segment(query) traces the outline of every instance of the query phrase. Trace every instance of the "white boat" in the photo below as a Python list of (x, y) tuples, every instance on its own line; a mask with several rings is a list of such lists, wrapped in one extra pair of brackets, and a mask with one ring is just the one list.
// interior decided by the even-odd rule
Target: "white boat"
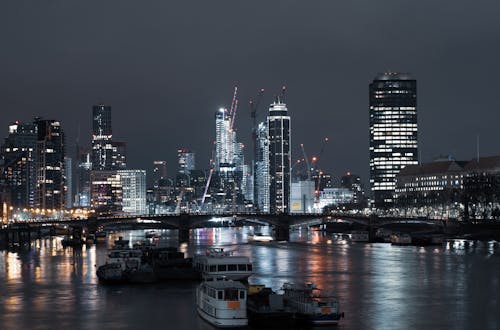
[(412, 239), (410, 235), (405, 233), (394, 233), (392, 234), (391, 235), (391, 244), (396, 245), (408, 245), (412, 244)]
[(128, 240), (123, 240), (122, 237), (115, 241), (115, 246), (109, 252), (105, 264), (99, 266), (96, 273), (99, 279), (105, 282), (122, 282), (127, 280), (127, 275), (131, 272), (137, 271), (141, 268), (142, 256), (142, 251), (139, 249), (132, 249), (128, 248)]
[(261, 233), (255, 233), (252, 235), (253, 234), (248, 235), (248, 239), (249, 241), (262, 242), (269, 242), (273, 240), (273, 237), (269, 235), (265, 235)]
[(352, 231), (351, 234), (351, 241), (354, 242), (368, 242), (369, 240), (369, 232), (367, 231)]
[(252, 273), (253, 266), (248, 257), (244, 256), (233, 256), (231, 252), (224, 251), (223, 248), (209, 248), (204, 255), (197, 255), (194, 257), (193, 264), (194, 268), (200, 272), (203, 279), (225, 276), (229, 279), (236, 280), (247, 280)]
[(282, 289), (288, 305), (296, 310), (298, 315), (305, 319), (309, 323), (313, 325), (334, 325), (338, 324), (339, 320), (344, 317), (344, 313), (340, 313), (340, 304), (337, 298), (330, 296), (324, 296), (320, 294), (320, 290), (313, 284), (309, 283), (304, 286), (300, 286), (289, 283), (284, 283)]
[(248, 322), (247, 315), (247, 289), (242, 283), (222, 278), (214, 278), (203, 282), (199, 285), (196, 291), (196, 302), (198, 314), (205, 320), (214, 326), (222, 328), (241, 327), (247, 326)]

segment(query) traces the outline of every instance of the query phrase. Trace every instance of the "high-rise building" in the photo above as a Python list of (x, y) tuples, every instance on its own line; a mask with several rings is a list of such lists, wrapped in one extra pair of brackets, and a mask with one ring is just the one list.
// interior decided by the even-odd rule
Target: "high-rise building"
[(215, 153), (215, 170), (219, 172), (221, 165), (226, 167), (233, 162), (233, 156), (231, 151), (232, 141), (232, 137), (230, 133), (230, 121), (229, 114), (227, 109), (222, 108), (217, 111), (215, 116), (216, 122), (216, 130)]
[(254, 202), (257, 208), (261, 212), (269, 212), (269, 143), (267, 127), (267, 122), (262, 122), (257, 126), (256, 139), (257, 149), (254, 182), (255, 187), (254, 192)]
[(342, 176), (341, 181), (341, 187), (344, 188), (351, 190), (354, 193), (353, 198), (353, 203), (356, 204), (362, 204), (364, 201), (364, 191), (360, 176), (358, 175), (352, 174), (351, 172), (347, 172), (346, 175)]
[(64, 187), (65, 183), (64, 176), (64, 160), (65, 156), (64, 135), (60, 122), (56, 120), (46, 120), (39, 118), (35, 118), (35, 124), (37, 132), (37, 139), (36, 172), (37, 177), (35, 199), (35, 206), (44, 209), (60, 209), (64, 208)]
[(195, 153), (188, 149), (182, 148), (177, 150), (178, 156), (178, 173), (189, 175), (191, 171), (195, 169)]
[(65, 185), (64, 189), (65, 195), (65, 205), (66, 209), (71, 209), (73, 206), (73, 173), (72, 158), (68, 157), (64, 157), (64, 165)]
[(36, 153), (37, 137), (36, 126), (31, 123), (26, 124), (15, 122), (9, 126), (9, 134), (1, 148), (1, 152), (3, 163), (3, 171), (2, 175), (6, 190), (5, 194), (9, 196), (11, 206), (18, 208), (35, 207), (36, 173)]
[(98, 213), (114, 213), (122, 211), (122, 188), (121, 179), (116, 171), (107, 171), (100, 170), (96, 171), (91, 171), (91, 207)]
[(122, 189), (122, 211), (131, 214), (147, 214), (146, 193), (146, 171), (142, 170), (120, 170), (117, 172), (120, 177)]
[(270, 105), (269, 112), (267, 119), (267, 124), (269, 144), (269, 181), (270, 213), (283, 213), (288, 214), (290, 211), (290, 194), (291, 172), (291, 155), (290, 144), (291, 140), (290, 119), (286, 105), (278, 98), (274, 103)]
[(167, 165), (166, 161), (162, 160), (158, 160), (153, 162), (153, 186), (157, 186), (160, 180), (165, 180), (167, 177)]
[(111, 168), (114, 170), (122, 170), (126, 169), (127, 165), (126, 164), (126, 143), (124, 142), (112, 141), (112, 155)]
[(91, 173), (92, 167), (90, 150), (77, 147), (77, 154), (76, 175), (75, 186), (76, 196), (75, 200), (77, 206), (82, 207), (90, 207), (91, 203)]
[(370, 183), (373, 197), (372, 206), (379, 208), (386, 208), (393, 205), (396, 182), (395, 178), (402, 168), (408, 165), (418, 164), (417, 97), (416, 80), (406, 74), (388, 72), (376, 77), (369, 86), (370, 144)]
[(103, 104), (93, 106), (93, 119), (92, 142), (92, 170), (112, 170), (113, 155), (112, 134), (111, 109), (111, 106), (107, 106)]

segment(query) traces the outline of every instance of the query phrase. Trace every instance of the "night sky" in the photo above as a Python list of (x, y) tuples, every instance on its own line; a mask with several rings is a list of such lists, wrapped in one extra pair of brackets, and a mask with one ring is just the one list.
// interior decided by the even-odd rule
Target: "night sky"
[(324, 136), (331, 138), (319, 166), (338, 176), (348, 170), (361, 174), (364, 181), (368, 182), (368, 85), (375, 75), (388, 70), (413, 73), (418, 85), (419, 146), (423, 162), (443, 154), (450, 154), (459, 159), (469, 159), (476, 156), (476, 135), (480, 134), (480, 155), (500, 155), (500, 79), (500, 5), (498, 1), (429, 0), (267, 1), (207, 0), (199, 1), (138, 0), (5, 0), (0, 3), (0, 137), (7, 136), (7, 125), (14, 120), (31, 121), (35, 115), (61, 120), (66, 131), (69, 156), (73, 156), (73, 146), (80, 126), (80, 143), (90, 145), (91, 106), (101, 101), (112, 106), (114, 139), (128, 142), (128, 168), (149, 168), (152, 160), (167, 159), (170, 176), (176, 168), (176, 149), (183, 146), (197, 152), (197, 168), (207, 168), (215, 133), (214, 113), (221, 106), (229, 107), (234, 84), (239, 84), (240, 104), (236, 124), (240, 139), (250, 147), (251, 123), (248, 100), (255, 97), (260, 87), (266, 90), (258, 117), (264, 120), (268, 105), (284, 84), (287, 88), (286, 100), (292, 120), (292, 158), (301, 157), (299, 144), (303, 142), (309, 155), (318, 153)]

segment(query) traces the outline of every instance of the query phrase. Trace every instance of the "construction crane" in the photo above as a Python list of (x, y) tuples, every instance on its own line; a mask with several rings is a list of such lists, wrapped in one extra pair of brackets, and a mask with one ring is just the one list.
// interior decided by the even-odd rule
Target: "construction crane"
[(311, 167), (307, 156), (305, 151), (304, 146), (303, 144), (300, 144), (301, 149), (307, 166), (307, 177), (309, 181), (311, 179), (311, 175), (310, 170), (311, 172)]
[(208, 190), (211, 180), (211, 179), (214, 169), (212, 168), (211, 167), (209, 175), (204, 191), (202, 198), (201, 204), (200, 205), (199, 210), (202, 211), (204, 205), (205, 199), (207, 195)]

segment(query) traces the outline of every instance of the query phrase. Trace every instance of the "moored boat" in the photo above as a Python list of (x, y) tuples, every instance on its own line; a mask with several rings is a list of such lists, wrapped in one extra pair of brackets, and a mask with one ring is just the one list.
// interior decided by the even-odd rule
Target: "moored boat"
[(209, 248), (204, 255), (195, 255), (193, 262), (194, 268), (199, 271), (203, 279), (224, 276), (233, 280), (247, 280), (252, 273), (253, 266), (248, 257), (244, 256), (233, 256), (231, 252), (225, 251), (221, 248)]
[(351, 234), (351, 238), (350, 238), (352, 242), (369, 242), (369, 232), (367, 231), (352, 231)]
[(217, 327), (224, 328), (242, 327), (247, 326), (248, 322), (247, 313), (247, 289), (242, 283), (224, 278), (215, 278), (206, 280), (199, 285), (196, 291), (196, 303), (198, 314), (207, 322)]
[(411, 245), (412, 243), (412, 238), (409, 234), (405, 233), (394, 233), (392, 234), (391, 235), (391, 244), (396, 245)]
[(271, 289), (262, 285), (250, 285), (248, 289), (247, 311), (248, 313), (249, 325), (261, 328), (292, 328), (304, 323), (305, 318), (296, 313), (296, 309), (292, 308), (287, 304), (283, 294), (278, 294)]
[(298, 317), (313, 325), (334, 325), (338, 324), (339, 320), (344, 317), (344, 313), (340, 311), (340, 303), (336, 297), (325, 295), (321, 295), (319, 290), (315, 285), (310, 283), (303, 286), (298, 286), (290, 283), (286, 283), (283, 285), (284, 297), (288, 305), (295, 309)]

